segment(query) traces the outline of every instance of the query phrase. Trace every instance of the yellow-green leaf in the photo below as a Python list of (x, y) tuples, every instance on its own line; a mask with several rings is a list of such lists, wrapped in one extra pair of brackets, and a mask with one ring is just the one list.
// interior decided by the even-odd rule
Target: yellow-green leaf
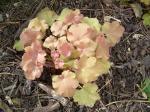
[(150, 0), (140, 0), (140, 2), (144, 3), (146, 5), (150, 5)]
[(82, 21), (82, 22), (87, 24), (91, 27), (94, 28), (98, 33), (100, 31), (101, 25), (98, 20), (99, 19), (95, 18), (84, 17)]
[(58, 20), (64, 21), (65, 17), (71, 13), (72, 11), (72, 10), (68, 8), (64, 8), (61, 13), (59, 17), (58, 15), (57, 21)]
[(130, 4), (134, 12), (136, 17), (141, 17), (142, 15), (143, 14), (141, 5), (137, 3), (133, 3), (135, 4)]
[(22, 42), (20, 40), (16, 40), (14, 45), (13, 48), (14, 49), (16, 49), (18, 51), (23, 51), (24, 50), (24, 46)]
[(149, 25), (150, 27), (150, 13), (145, 13), (147, 14), (144, 14), (142, 18), (143, 18), (143, 23), (145, 26)]
[(109, 72), (109, 69), (111, 65), (109, 61), (104, 59), (97, 59), (94, 57), (81, 57), (79, 61), (78, 69), (76, 73), (77, 74), (77, 78), (79, 81), (79, 82), (83, 84), (97, 80), (98, 76), (100, 76), (101, 75)]
[(123, 26), (121, 25), (120, 24), (118, 21), (112, 21), (114, 22), (109, 23), (111, 22), (105, 22), (102, 27), (102, 30), (105, 35), (106, 33), (107, 39), (109, 42), (111, 46), (113, 46), (120, 41), (120, 39), (123, 34), (124, 30), (125, 30)]
[(74, 94), (73, 98), (76, 103), (77, 101), (79, 105), (83, 105), (93, 107), (96, 101), (100, 99), (100, 97), (97, 91), (98, 87), (96, 84), (88, 83), (84, 85), (83, 84), (83, 88), (79, 90), (76, 90), (75, 95)]
[(53, 11), (52, 11), (47, 7), (43, 9), (37, 14), (37, 17), (41, 20), (45, 20), (46, 24), (47, 23), (50, 27), (55, 20), (56, 20), (57, 16), (57, 14)]

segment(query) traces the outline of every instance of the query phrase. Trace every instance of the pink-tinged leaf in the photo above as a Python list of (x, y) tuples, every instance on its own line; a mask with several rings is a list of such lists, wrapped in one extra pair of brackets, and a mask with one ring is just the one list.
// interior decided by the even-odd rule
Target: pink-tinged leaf
[(111, 23), (107, 22), (103, 24), (102, 29), (102, 30), (106, 35), (108, 40), (112, 46), (113, 46), (120, 41), (121, 36), (123, 35), (124, 30), (125, 30), (123, 26), (122, 27), (118, 21), (114, 21)]
[(75, 9), (77, 10), (73, 11), (65, 17), (64, 22), (66, 24), (73, 24), (78, 23), (83, 19), (83, 15), (81, 13), (80, 15), (80, 10), (79, 9)]
[(42, 38), (42, 33), (39, 31), (35, 31), (32, 29), (26, 29), (21, 33), (20, 38), (21, 44), (22, 42), (25, 47), (30, 45), (35, 41)]
[(51, 33), (52, 31), (53, 35), (58, 36), (63, 36), (66, 32), (68, 27), (69, 26), (65, 24), (61, 21), (57, 21), (53, 23), (51, 27)]
[(60, 55), (58, 51), (56, 50), (52, 50), (51, 52), (51, 56), (53, 59), (54, 60), (55, 60), (60, 57)]
[(64, 42), (66, 43), (61, 43), (63, 44), (59, 45), (58, 50), (60, 54), (66, 57), (72, 56), (71, 55), (73, 48), (72, 44), (71, 44), (67, 42)]
[(63, 96), (66, 97), (71, 97), (73, 96), (75, 92), (77, 87), (78, 87), (79, 84), (76, 78), (76, 74), (75, 73), (68, 70), (64, 71), (63, 71), (61, 75), (57, 76), (54, 76), (53, 79), (53, 87), (58, 94)]
[(25, 52), (23, 56), (22, 55), (22, 59), (21, 66), (24, 71), (25, 75), (25, 77), (29, 80), (35, 80), (35, 79), (40, 77), (42, 72), (43, 72), (43, 66), (45, 63), (45, 58), (46, 54), (44, 50), (43, 51), (41, 42), (37, 41), (35, 41), (31, 44), (32, 45), (25, 48)]
[(47, 37), (44, 42), (43, 45), (45, 47), (51, 49), (51, 50), (56, 48), (58, 44), (58, 42), (57, 38), (51, 35), (52, 36)]
[(71, 26), (68, 31), (67, 34), (67, 38), (70, 42), (74, 42), (83, 38), (88, 38), (93, 39), (96, 35), (95, 31), (86, 24), (84, 23), (78, 23), (80, 24), (75, 24), (71, 25)]
[(98, 37), (97, 36), (96, 41), (98, 44), (96, 51), (96, 58), (110, 59), (109, 58), (109, 49), (110, 47), (107, 41), (102, 33), (100, 33)]
[(80, 53), (80, 57), (85, 56), (83, 55), (88, 56), (90, 57), (91, 56), (95, 56), (96, 46), (97, 48), (97, 43), (89, 38), (81, 38), (81, 39), (75, 42), (74, 43), (74, 44), (76, 47), (79, 52), (80, 50), (81, 55)]
[(54, 61), (55, 67), (57, 69), (62, 69), (64, 66), (64, 61), (62, 59), (58, 58), (57, 57)]
[(61, 21), (66, 24), (69, 25), (76, 23), (78, 23), (83, 19), (83, 15), (81, 14), (79, 9), (74, 10), (74, 11), (70, 9), (66, 8), (64, 8), (61, 13), (60, 16), (56, 19), (59, 21)]

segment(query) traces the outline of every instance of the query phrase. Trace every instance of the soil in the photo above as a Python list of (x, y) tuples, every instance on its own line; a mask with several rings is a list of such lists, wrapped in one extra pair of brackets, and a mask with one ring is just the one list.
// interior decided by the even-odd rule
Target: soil
[[(35, 16), (36, 13), (41, 9), (46, 6), (52, 9), (58, 13), (64, 8), (67, 7), (73, 9), (79, 8), (85, 16), (93, 17), (97, 17), (102, 24), (104, 21), (104, 16), (111, 16), (116, 18), (120, 20), (125, 28), (124, 34), (120, 42), (116, 46), (111, 49), (111, 57), (110, 59), (113, 64), (111, 68), (109, 74), (102, 75), (96, 82), (99, 87), (99, 93), (101, 97), (101, 100), (96, 102), (95, 106), (91, 108), (84, 106), (80, 106), (73, 102), (72, 99), (68, 99), (68, 105), (62, 105), (54, 111), (57, 112), (150, 112), (150, 103), (146, 101), (141, 92), (140, 89), (141, 82), (146, 78), (150, 76), (150, 28), (144, 26), (141, 19), (135, 17), (133, 10), (130, 7), (113, 2), (110, 0), (60, 0), (20, 0), (0, 0), (0, 13), (3, 17), (3, 21), (0, 24), (0, 101), (6, 104), (11, 111), (16, 112), (33, 112), (34, 109), (39, 107), (48, 105), (48, 102), (54, 103), (59, 101), (56, 101), (40, 88), (38, 87), (37, 83), (40, 82), (44, 83), (48, 85), (50, 81), (50, 77), (44, 77), (51, 72), (45, 69), (44, 72), (45, 75), (38, 80), (30, 82), (25, 79), (23, 72), (19, 66), (23, 52), (17, 52), (13, 49), (13, 45), (16, 39), (18, 39), (19, 34), (18, 29), (21, 30), (22, 27), (26, 26), (28, 21)], [(12, 104), (13, 101), (16, 101), (17, 103)]]

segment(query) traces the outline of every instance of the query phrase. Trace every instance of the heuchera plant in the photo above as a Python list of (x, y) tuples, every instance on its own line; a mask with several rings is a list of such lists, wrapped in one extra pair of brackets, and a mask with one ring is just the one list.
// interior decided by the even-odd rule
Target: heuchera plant
[[(91, 106), (91, 107), (95, 104), (96, 100), (101, 99), (97, 91), (99, 87), (93, 82), (100, 76), (109, 72), (111, 65), (109, 58), (110, 57), (109, 52), (110, 48), (114, 46), (117, 42), (118, 43), (124, 31), (124, 27), (120, 25), (120, 23), (116, 21), (110, 22), (105, 22), (102, 26), (96, 18), (91, 18), (83, 16), (78, 9), (72, 10), (67, 8), (63, 9), (60, 15), (58, 15), (54, 12), (48, 9), (49, 8), (45, 8), (37, 14), (37, 17), (31, 20), (27, 28), (24, 29), (20, 36), (20, 40), (15, 44), (14, 48), (18, 49), (22, 48), (25, 52), (22, 58), (21, 66), (24, 71), (25, 77), (29, 80), (34, 80), (40, 77), (43, 71), (43, 67), (45, 66), (45, 62), (49, 60), (49, 58), (45, 58), (50, 56), (50, 60), (54, 63), (56, 69), (61, 69), (62, 73), (58, 75), (53, 74), (52, 81), (52, 85), (57, 94), (66, 97), (73, 97), (74, 101), (81, 105)], [(48, 37), (46, 34), (47, 29), (51, 31), (51, 33)], [(47, 49), (49, 49), (50, 53), (47, 53)]]

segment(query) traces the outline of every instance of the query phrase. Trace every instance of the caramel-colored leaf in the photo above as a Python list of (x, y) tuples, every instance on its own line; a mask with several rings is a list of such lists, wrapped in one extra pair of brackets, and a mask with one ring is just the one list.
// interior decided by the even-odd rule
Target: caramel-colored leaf
[(21, 33), (20, 37), (20, 41), (26, 48), (26, 46), (30, 46), (33, 42), (37, 40), (41, 40), (43, 36), (41, 32), (39, 31), (35, 31), (32, 29), (26, 29)]
[(109, 59), (109, 46), (110, 48), (109, 44), (106, 39), (102, 33), (100, 33), (98, 37), (97, 36), (96, 41), (98, 45), (96, 51), (96, 57), (98, 58)]
[(35, 80), (35, 79), (40, 77), (42, 72), (43, 72), (43, 66), (45, 63), (45, 58), (46, 54), (44, 50), (43, 51), (41, 42), (37, 41), (36, 41), (31, 44), (32, 45), (25, 48), (25, 52), (23, 56), (22, 57), (21, 66), (24, 71), (25, 77), (29, 80)]
[(36, 31), (41, 31), (39, 32), (45, 33), (45, 32), (48, 28), (48, 26), (45, 21), (46, 20), (41, 20), (37, 18), (33, 18), (35, 19), (30, 20), (28, 27), (30, 29), (32, 29)]
[(53, 23), (51, 27), (51, 31), (53, 34), (53, 35), (57, 36), (61, 36), (65, 35), (65, 34), (67, 31), (68, 25), (66, 25), (61, 21), (57, 21)]
[(111, 22), (113, 23), (105, 22), (102, 27), (102, 31), (106, 34), (108, 40), (112, 46), (113, 46), (120, 41), (121, 36), (123, 35), (124, 30), (125, 30), (123, 26), (121, 26), (119, 22), (115, 21)]
[(68, 70), (65, 71), (64, 72), (63, 70), (62, 75), (56, 76), (53, 77), (53, 87), (58, 94), (66, 97), (72, 97), (74, 95), (75, 91), (78, 86), (78, 82), (76, 78), (76, 74)]
[(45, 47), (51, 49), (51, 50), (56, 48), (58, 44), (58, 42), (57, 38), (51, 35), (52, 36), (47, 37), (44, 42), (43, 45)]
[(80, 52), (80, 57), (84, 56), (83, 55), (91, 57), (89, 56), (95, 56), (96, 46), (97, 48), (97, 43), (89, 38), (82, 38), (79, 40), (74, 42), (74, 44), (79, 52)]
[(68, 31), (67, 34), (67, 38), (70, 42), (74, 42), (83, 38), (88, 38), (93, 39), (95, 36), (96, 35), (94, 30), (91, 28), (90, 27), (90, 26), (85, 23), (78, 23), (80, 24), (75, 24), (71, 25), (71, 26)]

